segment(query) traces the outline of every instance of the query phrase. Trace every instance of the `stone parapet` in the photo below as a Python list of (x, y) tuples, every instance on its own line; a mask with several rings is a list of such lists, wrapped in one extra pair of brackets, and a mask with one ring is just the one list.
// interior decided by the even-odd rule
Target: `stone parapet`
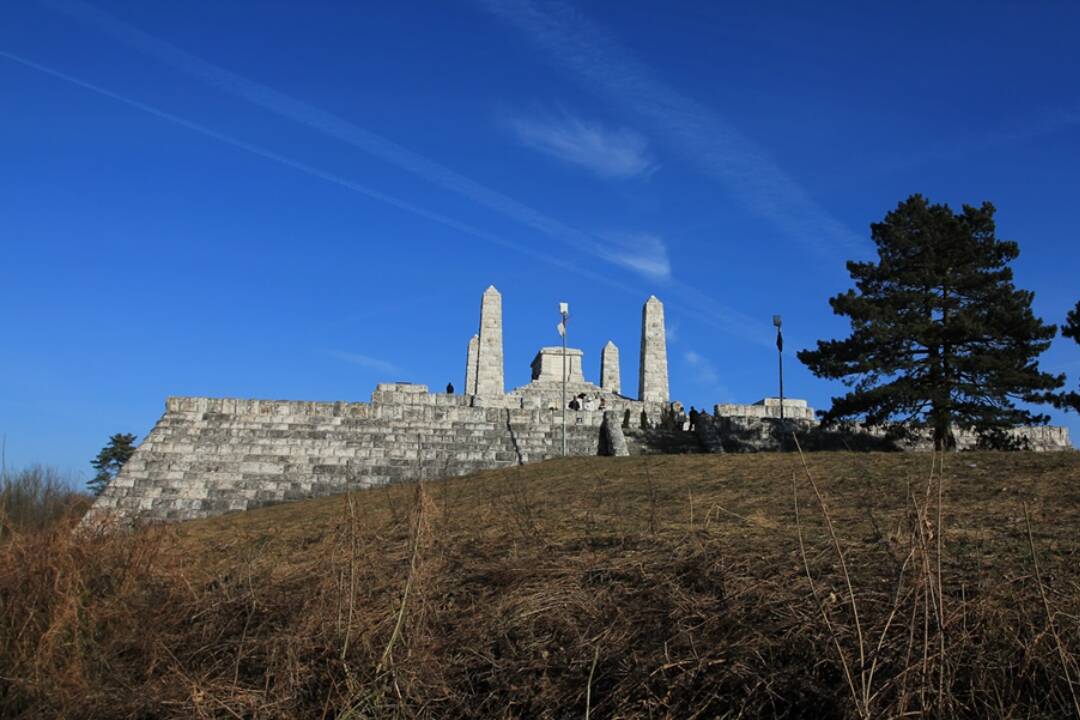
[[(713, 415), (719, 417), (780, 418), (780, 404), (778, 399), (768, 398), (755, 404), (743, 404), (725, 403), (715, 405)], [(816, 416), (814, 410), (807, 406), (806, 400), (790, 399), (785, 398), (783, 405), (784, 417), (788, 419), (807, 420), (814, 420)]]
[[(533, 382), (550, 383), (561, 383), (563, 378), (564, 366), (563, 348), (559, 346), (541, 348), (531, 363), (532, 378)], [(582, 365), (583, 351), (575, 348), (567, 348), (565, 352), (565, 365), (566, 379), (568, 383), (580, 384), (585, 383)]]

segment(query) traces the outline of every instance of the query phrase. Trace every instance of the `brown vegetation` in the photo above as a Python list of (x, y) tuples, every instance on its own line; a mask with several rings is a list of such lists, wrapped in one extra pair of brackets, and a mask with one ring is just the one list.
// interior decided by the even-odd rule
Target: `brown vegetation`
[(0, 542), (0, 716), (137, 718), (612, 717), (1078, 717), (1080, 630), (1080, 454), (966, 454), (930, 455), (822, 453), (807, 456), (805, 469), (798, 454), (577, 458), (457, 479), (388, 487), (161, 528), (90, 538), (70, 534), (74, 518), (45, 530), (13, 532)]
[(5, 466), (0, 473), (0, 542), (6, 533), (12, 531), (23, 532), (43, 530), (73, 515), (82, 515), (92, 502), (91, 496), (77, 490), (73, 481), (63, 476), (53, 468), (36, 465), (19, 470), (8, 470)]

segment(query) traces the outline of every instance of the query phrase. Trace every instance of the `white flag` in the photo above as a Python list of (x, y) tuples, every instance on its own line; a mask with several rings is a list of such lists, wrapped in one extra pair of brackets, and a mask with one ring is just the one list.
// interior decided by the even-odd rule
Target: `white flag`
[(560, 336), (565, 336), (566, 332), (566, 328), (563, 322), (559, 322), (557, 325), (557, 330)]

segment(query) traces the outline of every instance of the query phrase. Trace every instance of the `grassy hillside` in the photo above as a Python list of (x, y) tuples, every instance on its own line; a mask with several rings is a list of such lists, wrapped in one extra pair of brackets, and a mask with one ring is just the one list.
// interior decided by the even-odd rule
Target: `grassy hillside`
[(62, 528), (7, 536), (0, 547), (0, 715), (7, 717), (433, 717), (1011, 717), (1080, 718), (1080, 454), (819, 454), (806, 455), (806, 470), (797, 454), (575, 458), (449, 480), (383, 488), (108, 537), (74, 538)]

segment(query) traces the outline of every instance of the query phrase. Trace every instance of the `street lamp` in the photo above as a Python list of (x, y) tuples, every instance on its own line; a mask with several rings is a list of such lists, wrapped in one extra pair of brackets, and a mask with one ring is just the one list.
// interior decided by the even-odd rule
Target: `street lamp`
[(783, 352), (782, 323), (781, 315), (773, 315), (773, 324), (776, 328), (777, 332), (777, 338), (776, 342), (778, 353), (779, 379), (780, 420), (782, 428), (784, 421), (784, 404), (783, 381), (782, 350)]
[(569, 316), (569, 307), (567, 302), (559, 302), (559, 311), (561, 320), (557, 326), (558, 331), (562, 339), (562, 431), (561, 435), (562, 451), (562, 456), (565, 457), (567, 453), (566, 426), (566, 422), (567, 402), (566, 398), (567, 378), (567, 328)]

